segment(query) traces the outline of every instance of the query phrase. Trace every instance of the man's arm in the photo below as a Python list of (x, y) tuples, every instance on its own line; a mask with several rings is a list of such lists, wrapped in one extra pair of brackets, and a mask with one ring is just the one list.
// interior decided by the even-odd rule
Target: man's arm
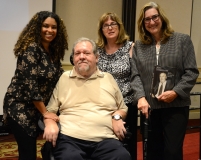
[[(126, 130), (124, 126), (125, 123), (124, 120), (126, 118), (126, 114), (128, 114), (124, 111), (122, 110), (118, 110), (112, 114), (112, 120), (113, 130), (115, 134), (121, 141), (125, 138)], [(118, 115), (117, 117), (120, 116), (120, 119), (115, 119), (115, 116)]]
[(112, 116), (116, 115), (120, 115), (123, 120), (125, 120), (127, 114), (128, 113), (122, 110), (119, 110), (115, 111), (112, 115)]
[(58, 136), (59, 130), (59, 126), (58, 128), (57, 122), (53, 121), (55, 120), (49, 119), (44, 119), (45, 128), (44, 131), (43, 138), (47, 141), (52, 142), (53, 146), (54, 147), (55, 147), (57, 138)]
[[(113, 86), (115, 90), (115, 98), (117, 106), (117, 110), (113, 110), (115, 111), (111, 114), (112, 120), (112, 122), (113, 130), (115, 134), (118, 138), (119, 140), (123, 140), (125, 137), (124, 135), (126, 134), (126, 130), (124, 126), (125, 122), (124, 121), (126, 117), (128, 108), (127, 107), (124, 102), (123, 96), (119, 88), (117, 83), (111, 75), (110, 77), (109, 76), (110, 80), (110, 81)], [(117, 115), (117, 119), (115, 118), (116, 116), (114, 115)]]

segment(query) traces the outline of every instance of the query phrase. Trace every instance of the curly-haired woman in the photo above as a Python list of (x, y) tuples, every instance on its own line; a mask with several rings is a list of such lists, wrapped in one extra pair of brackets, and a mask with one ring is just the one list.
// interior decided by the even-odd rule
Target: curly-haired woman
[(38, 119), (42, 114), (44, 118), (50, 118), (56, 121), (59, 120), (56, 114), (51, 113), (46, 110), (46, 106), (57, 82), (63, 71), (60, 60), (63, 60), (66, 48), (68, 49), (67, 33), (66, 28), (62, 20), (55, 13), (47, 11), (42, 11), (35, 14), (23, 30), (16, 43), (14, 49), (14, 54), (17, 58), (17, 63), (15, 73), (5, 95), (3, 109), (4, 111), (3, 120), (8, 123), (15, 138), (18, 144), (19, 160), (36, 160), (36, 142), (39, 131), (37, 123)]

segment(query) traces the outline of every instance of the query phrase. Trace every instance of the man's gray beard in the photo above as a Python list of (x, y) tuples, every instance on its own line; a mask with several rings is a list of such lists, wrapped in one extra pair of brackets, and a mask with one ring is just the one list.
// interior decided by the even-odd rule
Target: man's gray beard
[(87, 67), (79, 67), (78, 69), (80, 73), (87, 73), (85, 72), (89, 71), (89, 66), (85, 66)]

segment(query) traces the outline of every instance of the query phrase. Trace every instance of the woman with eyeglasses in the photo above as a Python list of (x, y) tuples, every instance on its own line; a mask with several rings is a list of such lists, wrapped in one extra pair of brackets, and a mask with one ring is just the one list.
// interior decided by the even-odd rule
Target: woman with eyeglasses
[[(190, 92), (194, 85), (199, 74), (196, 64), (196, 61), (193, 44), (189, 36), (185, 34), (174, 32), (167, 17), (159, 5), (153, 2), (149, 2), (142, 7), (138, 20), (138, 25), (139, 39), (135, 44), (133, 50), (133, 54), (131, 62), (132, 69), (131, 82), (138, 108), (146, 117), (149, 117), (151, 129), (148, 133), (147, 154), (147, 160), (183, 160), (182, 148), (189, 116), (189, 107), (191, 103), (190, 98)], [(171, 87), (160, 95), (156, 97), (152, 97), (152, 88), (159, 80), (159, 73), (163, 72), (167, 73), (167, 81), (169, 81)], [(148, 108), (151, 108), (151, 112), (148, 116)]]
[(133, 160), (136, 160), (137, 151), (137, 107), (133, 103), (133, 91), (131, 90), (130, 81), (131, 70), (130, 65), (130, 59), (132, 55), (132, 50), (134, 43), (131, 41), (129, 41), (129, 37), (126, 32), (124, 28), (123, 24), (119, 17), (114, 13), (104, 13), (100, 18), (98, 24), (98, 38), (97, 42), (98, 50), (100, 55), (98, 65), (99, 69), (104, 72), (108, 72), (112, 74), (118, 85), (122, 93), (124, 98), (124, 102), (125, 102), (128, 108), (128, 113), (125, 126), (127, 126), (132, 134), (132, 136), (128, 143), (127, 148), (131, 155)]

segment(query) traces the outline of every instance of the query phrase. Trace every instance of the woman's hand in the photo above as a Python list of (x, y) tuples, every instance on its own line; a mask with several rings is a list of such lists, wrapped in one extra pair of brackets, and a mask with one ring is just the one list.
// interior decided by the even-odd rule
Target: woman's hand
[(166, 91), (161, 94), (161, 95), (157, 97), (159, 101), (162, 101), (168, 103), (172, 102), (177, 96), (178, 96), (176, 92), (172, 90), (168, 91)]
[(54, 113), (47, 111), (47, 112), (43, 114), (44, 119), (51, 119), (55, 121), (55, 122), (59, 122), (59, 117)]
[(55, 121), (56, 122), (60, 121), (59, 120), (59, 118), (55, 113), (49, 112), (44, 104), (44, 102), (40, 101), (33, 101), (33, 102), (35, 106), (43, 116), (45, 120), (46, 119), (51, 119)]
[(143, 97), (139, 99), (138, 102), (138, 106), (137, 104), (138, 110), (140, 110), (142, 113), (143, 114), (147, 117), (145, 118), (148, 118), (148, 110), (150, 107), (150, 106), (145, 98), (146, 97)]

